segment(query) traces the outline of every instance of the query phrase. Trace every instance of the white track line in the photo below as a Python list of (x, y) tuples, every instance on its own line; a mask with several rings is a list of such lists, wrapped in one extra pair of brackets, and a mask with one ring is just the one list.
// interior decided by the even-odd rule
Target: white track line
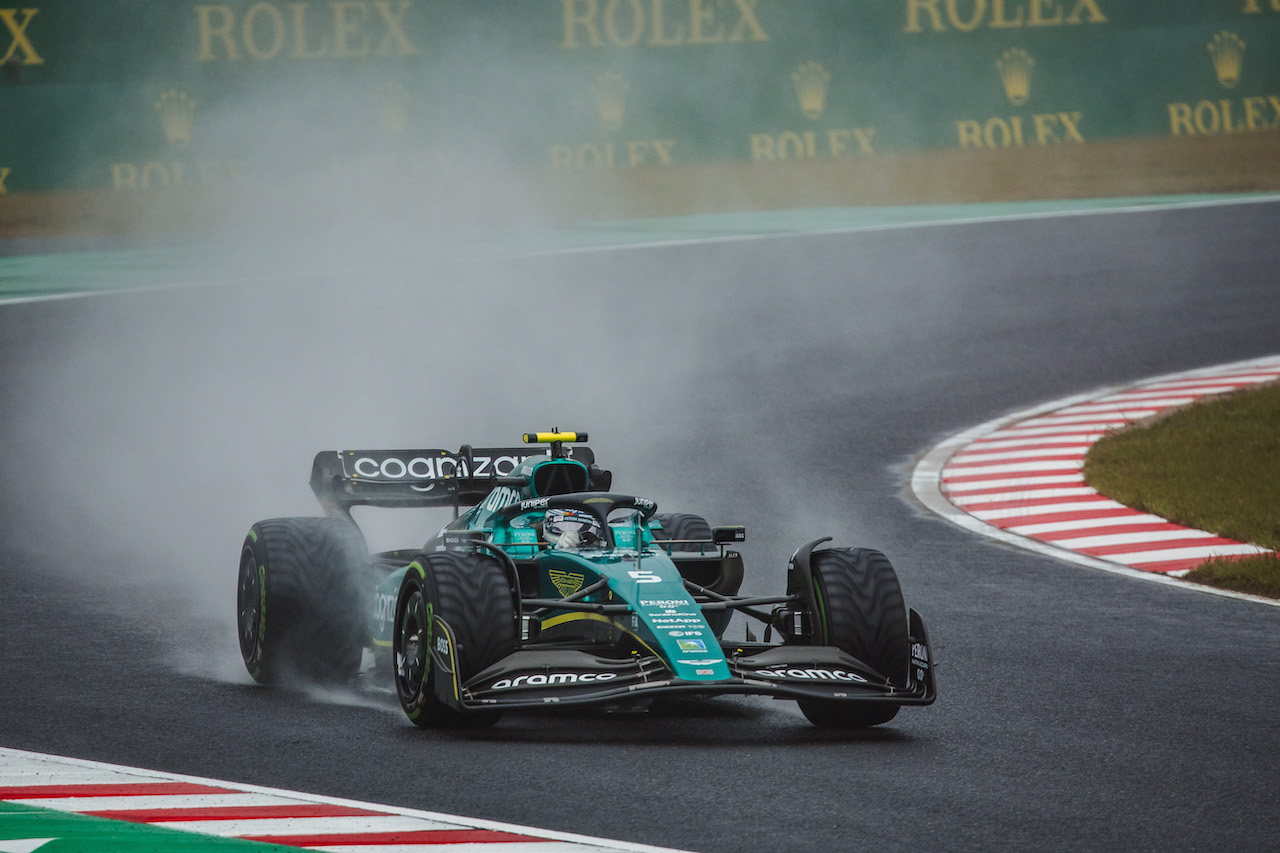
[(0, 800), (40, 808), (117, 819), (214, 836), (258, 839), (312, 850), (417, 853), (644, 853), (680, 853), (669, 849), (418, 810), (400, 808), (40, 754), (0, 747)]
[[(925, 453), (912, 472), (911, 491), (927, 508), (958, 525), (981, 535), (1094, 569), (1222, 596), (1280, 606), (1280, 601), (1178, 581), (1168, 573), (1184, 574), (1188, 565), (1211, 557), (1263, 553), (1267, 550), (1173, 524), (1161, 518), (1132, 510), (1085, 487), (1071, 487), (1089, 446), (1109, 430), (1206, 397), (1280, 379), (1280, 355), (1166, 375), (1053, 401), (1014, 413), (952, 436)], [(1196, 539), (1213, 540), (1203, 545), (1192, 545)]]

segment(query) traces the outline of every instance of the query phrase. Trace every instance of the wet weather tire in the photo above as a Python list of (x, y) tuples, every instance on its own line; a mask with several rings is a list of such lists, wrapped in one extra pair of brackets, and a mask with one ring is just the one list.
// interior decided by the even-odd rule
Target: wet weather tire
[(326, 683), (339, 683), (358, 673), (366, 640), (372, 591), (370, 558), (362, 535), (352, 522), (335, 518), (276, 518), (253, 524), (242, 546), (237, 593), (238, 629), (242, 658), (252, 678), (265, 685), (299, 680)]
[(442, 551), (423, 554), (408, 567), (397, 601), (393, 631), (393, 648), (396, 692), (407, 717), (421, 728), (475, 728), (493, 725), (500, 715), (489, 711), (463, 711), (440, 697), (453, 690), (454, 676), (445, 667), (452, 668), (459, 685), (517, 649), (516, 605), (509, 578), (496, 558), (485, 554)]
[[(908, 613), (896, 574), (888, 559), (878, 551), (867, 549), (826, 549), (813, 552), (810, 562), (818, 611), (814, 616), (813, 644), (835, 646), (879, 671), (895, 686), (906, 687), (910, 652)], [(857, 704), (816, 700), (799, 700), (799, 708), (814, 725), (826, 727), (859, 728), (887, 722), (895, 716), (899, 706), (892, 704)]]
[[(709, 542), (712, 538), (712, 530), (708, 522), (701, 516), (688, 513), (672, 513), (670, 514), (660, 514), (656, 516), (663, 528), (658, 538), (662, 540), (698, 540)], [(672, 551), (701, 551), (704, 546), (693, 544), (677, 544), (672, 546)]]

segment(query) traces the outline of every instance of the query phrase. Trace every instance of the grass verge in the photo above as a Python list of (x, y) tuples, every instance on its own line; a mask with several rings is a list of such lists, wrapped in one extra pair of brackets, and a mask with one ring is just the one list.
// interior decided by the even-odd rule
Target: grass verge
[[(1169, 519), (1173, 522), (1275, 550), (1280, 548), (1280, 382), (1192, 404), (1142, 425), (1108, 435), (1089, 448), (1084, 467), (1085, 481), (1095, 490), (1125, 505)], [(1188, 580), (1248, 593), (1280, 598), (1280, 557), (1272, 554), (1241, 558), (1217, 558), (1199, 566), (1186, 576)]]

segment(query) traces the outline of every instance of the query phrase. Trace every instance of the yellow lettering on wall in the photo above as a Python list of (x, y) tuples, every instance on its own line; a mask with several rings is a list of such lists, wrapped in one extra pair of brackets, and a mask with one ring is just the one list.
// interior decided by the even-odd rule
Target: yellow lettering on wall
[[(0, 9), (0, 20), (11, 39), (10, 44), (4, 55), (0, 57), (0, 63), (9, 62), (20, 49), (23, 55), (21, 61), (27, 65), (36, 65), (43, 64), (45, 60), (39, 56), (26, 31), (35, 15), (39, 12), (38, 8), (19, 9)], [(17, 17), (19, 10), (23, 17), (20, 22)]]
[(197, 5), (195, 9), (200, 37), (200, 49), (198, 55), (198, 61), (204, 62), (217, 60), (213, 48), (214, 39), (220, 39), (227, 59), (234, 61), (240, 58), (238, 48), (232, 34), (234, 23), (234, 16), (230, 7), (225, 5)]
[(686, 42), (686, 35), (683, 24), (676, 23), (672, 32), (666, 33), (667, 21), (665, 10), (665, 0), (653, 0), (652, 14), (653, 18), (652, 33), (650, 44), (656, 46), (678, 46)]
[(8, 191), (6, 185), (7, 180), (12, 171), (12, 167), (0, 167), (0, 195), (7, 195)]
[(1062, 9), (1052, 0), (1030, 0), (1028, 26), (1036, 27), (1043, 26), (1056, 26), (1061, 24), (1063, 19)]
[(630, 29), (625, 36), (618, 23), (619, 17), (617, 10), (621, 3), (617, 0), (608, 0), (605, 15), (605, 31), (610, 41), (619, 46), (630, 47), (638, 43), (644, 32), (645, 26), (645, 19), (643, 7), (640, 0), (625, 0), (630, 10), (630, 15), (620, 17), (630, 17)]
[[(1241, 13), (1248, 14), (1262, 14), (1263, 10), (1260, 5), (1260, 0), (1247, 0)], [(1269, 6), (1272, 11), (1280, 12), (1280, 0), (1270, 0)]]
[(1031, 145), (1038, 147), (1067, 143), (1084, 143), (1085, 139), (1080, 129), (1082, 112), (1037, 113), (1031, 117), (1031, 128), (1027, 127), (1023, 116), (991, 117), (984, 122), (965, 120), (956, 122), (958, 144), (961, 149), (990, 149), (1024, 147)]
[(690, 0), (690, 44), (711, 44), (723, 42), (725, 35), (725, 30), (723, 24), (716, 21), (714, 5), (703, 6), (704, 0)]
[(925, 12), (929, 13), (931, 29), (935, 31), (941, 31), (945, 29), (940, 12), (937, 7), (938, 0), (907, 0), (907, 24), (904, 32), (913, 33), (924, 32), (920, 22), (920, 12)]
[(732, 42), (738, 42), (746, 40), (757, 42), (769, 41), (769, 37), (758, 21), (755, 12), (758, 0), (733, 0), (739, 17), (738, 23), (730, 34), (728, 40)]
[(1066, 17), (1066, 23), (1071, 24), (1077, 24), (1082, 22), (1081, 12), (1087, 11), (1088, 19), (1087, 23), (1106, 23), (1107, 19), (1096, 4), (1096, 0), (1079, 0), (1071, 13)]
[(1267, 125), (1263, 124), (1262, 117), (1266, 104), (1265, 98), (1260, 97), (1249, 97), (1244, 99), (1245, 109), (1245, 123), (1246, 129), (1252, 131), (1261, 129)]
[(1170, 116), (1171, 136), (1194, 135), (1195, 131), (1193, 126), (1190, 105), (1185, 103), (1174, 103), (1168, 105)]
[(309, 33), (306, 18), (309, 7), (306, 2), (292, 3), (294, 36), (294, 48), (290, 58), (300, 60), (326, 58), (329, 54), (329, 47), (327, 39), (320, 38), (315, 49), (308, 49), (308, 39)]
[[(253, 58), (259, 60), (267, 60), (275, 58), (284, 47), (286, 35), (286, 27), (285, 18), (274, 5), (267, 3), (257, 3), (249, 8), (244, 17), (242, 30), (245, 50)], [(267, 33), (265, 48), (259, 40), (265, 29)], [(266, 25), (260, 24), (265, 15)]]
[(986, 10), (986, 0), (967, 0), (973, 7), (971, 14), (967, 19), (960, 15), (957, 5), (957, 0), (946, 0), (948, 18), (955, 29), (964, 32), (969, 32), (978, 28), (982, 23)]
[(595, 0), (562, 0), (564, 31), (561, 47), (567, 49), (576, 49), (580, 46), (577, 39), (580, 28), (584, 31), (591, 46), (598, 47), (603, 45), (596, 22), (597, 8)]
[(385, 37), (374, 53), (379, 56), (386, 56), (395, 53), (402, 56), (416, 55), (416, 50), (403, 28), (404, 19), (412, 4), (412, 0), (397, 0), (395, 10), (391, 0), (380, 0), (374, 4), (380, 19), (385, 28)]
[(1237, 102), (1230, 99), (1215, 101), (1203, 100), (1193, 106), (1188, 103), (1168, 103), (1170, 119), (1170, 132), (1172, 136), (1182, 136), (1211, 135), (1280, 130), (1280, 95), (1249, 97)]
[(228, 4), (195, 5), (199, 43), (197, 58), (200, 62), (235, 61), (246, 55), (258, 61), (268, 61), (283, 57), (293, 60), (340, 59), (413, 55), (417, 52), (403, 24), (415, 0), (298, 0), (288, 3), (262, 1), (249, 6), (239, 18), (236, 8)]
[(1098, 4), (1099, 0), (1070, 0), (1072, 4), (1070, 13), (1064, 13), (1064, 7), (1069, 0), (905, 0), (906, 22), (903, 31), (908, 33), (939, 32), (950, 30), (972, 32), (980, 28), (999, 29), (1106, 23), (1108, 20)]
[(971, 120), (957, 121), (957, 131), (960, 149), (977, 148), (982, 148), (982, 128), (979, 122)]
[(579, 144), (553, 144), (547, 149), (552, 170), (576, 172), (672, 165), (676, 139), (655, 139), (650, 140), (633, 140), (620, 145), (612, 141), (600, 142), (587, 142)]
[(333, 2), (335, 46), (334, 55), (339, 58), (354, 58), (368, 56), (369, 46), (364, 36), (364, 26), (369, 10), (364, 2)]
[(1007, 28), (1021, 28), (1023, 24), (1024, 9), (1020, 5), (1017, 9), (1016, 16), (1011, 19), (1005, 17), (1005, 0), (993, 0), (993, 11), (991, 27), (996, 29)]
[(193, 182), (206, 187), (225, 184), (243, 179), (245, 173), (242, 163), (236, 161), (202, 160), (191, 162), (180, 160), (169, 161), (154, 160), (139, 164), (124, 162), (110, 164), (111, 185), (114, 189), (124, 191), (136, 191), (169, 187), (181, 187)]
[(767, 133), (750, 134), (748, 138), (751, 160), (755, 162), (784, 161), (806, 161), (836, 159), (875, 154), (874, 141), (877, 131), (874, 127), (861, 128), (837, 128), (828, 130), (824, 135), (811, 129), (799, 132), (787, 131), (775, 136)]
[(760, 0), (561, 0), (562, 34), (559, 47), (574, 50), (586, 47), (634, 47), (641, 44), (654, 47), (676, 47), (733, 42), (766, 42), (771, 38), (760, 22), (757, 11)]

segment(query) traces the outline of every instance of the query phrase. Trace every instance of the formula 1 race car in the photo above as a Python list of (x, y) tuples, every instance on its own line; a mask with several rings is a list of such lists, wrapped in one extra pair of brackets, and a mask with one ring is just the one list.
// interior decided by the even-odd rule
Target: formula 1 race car
[[(668, 694), (755, 694), (796, 700), (805, 717), (821, 727), (864, 727), (890, 721), (902, 705), (928, 705), (935, 699), (932, 653), (924, 623), (916, 610), (906, 607), (894, 569), (882, 553), (868, 549), (821, 547), (830, 537), (803, 544), (790, 559), (785, 595), (738, 596), (744, 573), (742, 557), (728, 546), (745, 540), (744, 527), (710, 527), (701, 516), (658, 513), (654, 500), (611, 491), (612, 474), (598, 467), (583, 432), (526, 433), (524, 448), (397, 451), (327, 451), (316, 455), (310, 482), (326, 516), (264, 520), (252, 525), (241, 551), (238, 588), (239, 641), (244, 661), (253, 679), (266, 684), (297, 678), (340, 682), (357, 674), (366, 650), (372, 648), (378, 674), (386, 670), (408, 718), (421, 728), (491, 725), (503, 711), (591, 704), (629, 709)], [(369, 554), (350, 510), (354, 507), (453, 507), (454, 519), (421, 548)], [(731, 641), (723, 636), (734, 612), (763, 624), (763, 640)]]

